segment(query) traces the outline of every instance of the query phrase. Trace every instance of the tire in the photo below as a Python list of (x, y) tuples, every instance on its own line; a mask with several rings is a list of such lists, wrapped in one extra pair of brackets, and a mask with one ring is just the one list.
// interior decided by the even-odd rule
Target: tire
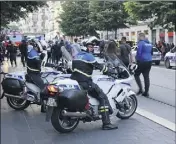
[(172, 67), (171, 68), (169, 59), (166, 59), (165, 62), (165, 66), (167, 69), (171, 69)]
[(129, 119), (132, 115), (133, 117), (133, 115), (135, 112), (137, 108), (138, 104), (138, 103), (137, 99), (135, 95), (128, 96), (130, 97), (128, 98), (132, 99), (135, 104), (135, 105), (132, 112), (130, 113), (132, 114), (126, 115), (122, 115), (122, 112), (121, 114), (120, 109), (116, 116), (121, 119)]
[[(21, 99), (17, 99), (9, 97), (7, 97), (7, 102), (10, 107), (16, 110), (23, 110), (27, 108), (30, 104), (30, 101), (25, 100)], [(14, 100), (19, 100), (24, 103), (21, 104), (23, 105), (15, 105)]]
[(160, 61), (156, 61), (155, 64), (156, 65), (160, 65)]
[(59, 120), (59, 119), (61, 115), (62, 110), (58, 108), (54, 108), (51, 118), (51, 121), (52, 125), (58, 132), (63, 133), (69, 133), (73, 131), (78, 125), (79, 123), (79, 119), (76, 119), (74, 125), (70, 128), (64, 128), (61, 124)]

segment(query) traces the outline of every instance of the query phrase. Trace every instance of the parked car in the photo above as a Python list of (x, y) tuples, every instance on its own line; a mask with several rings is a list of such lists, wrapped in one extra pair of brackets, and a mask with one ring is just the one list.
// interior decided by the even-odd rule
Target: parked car
[(173, 67), (176, 67), (176, 47), (175, 47), (167, 53), (166, 54), (164, 58), (165, 66), (165, 67), (169, 69)]
[[(154, 65), (160, 65), (161, 57), (162, 59), (161, 52), (155, 47), (153, 47), (153, 51), (152, 62), (156, 64)], [(132, 48), (132, 53), (133, 59), (135, 59), (137, 50), (137, 46), (134, 47), (136, 48)]]

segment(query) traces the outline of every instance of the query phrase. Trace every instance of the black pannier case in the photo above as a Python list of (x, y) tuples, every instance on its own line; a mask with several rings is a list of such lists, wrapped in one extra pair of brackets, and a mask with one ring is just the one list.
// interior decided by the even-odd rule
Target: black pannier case
[(75, 111), (78, 110), (82, 111), (85, 110), (85, 107), (88, 102), (87, 92), (82, 90), (80, 91), (81, 90), (76, 90), (70, 89), (72, 90), (65, 90), (61, 93), (60, 94), (58, 100), (58, 106), (63, 108), (67, 108), (71, 111)]
[(21, 91), (22, 92), (23, 91), (24, 83), (24, 81), (18, 79), (12, 78), (7, 78), (3, 80), (2, 83), (2, 87), (4, 92), (10, 94), (15, 95), (19, 95)]

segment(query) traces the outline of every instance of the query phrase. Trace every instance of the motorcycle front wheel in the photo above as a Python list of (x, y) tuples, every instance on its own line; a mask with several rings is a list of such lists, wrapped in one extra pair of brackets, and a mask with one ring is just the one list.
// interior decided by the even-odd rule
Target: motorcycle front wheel
[(27, 108), (30, 104), (30, 101), (25, 100), (16, 98), (7, 97), (7, 102), (10, 107), (16, 110), (23, 110)]
[[(127, 97), (127, 100), (129, 104), (129, 106), (127, 107), (124, 106), (123, 108), (120, 108), (116, 116), (121, 119), (127, 119), (131, 117), (135, 112), (137, 108), (138, 104), (138, 103), (137, 99), (135, 95), (130, 95), (132, 96)], [(123, 105), (125, 105), (125, 101), (124, 99)]]
[(52, 125), (58, 132), (63, 133), (67, 133), (71, 132), (76, 128), (79, 123), (79, 119), (71, 119), (70, 117), (66, 117), (62, 116), (62, 110), (58, 108), (54, 108), (51, 118), (51, 121)]

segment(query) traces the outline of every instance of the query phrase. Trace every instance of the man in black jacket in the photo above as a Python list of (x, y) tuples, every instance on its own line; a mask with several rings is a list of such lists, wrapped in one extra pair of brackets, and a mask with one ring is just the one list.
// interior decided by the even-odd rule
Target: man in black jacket
[(25, 67), (25, 63), (27, 59), (27, 44), (25, 40), (22, 40), (22, 42), (19, 46), (19, 49), (21, 53), (21, 61), (23, 65), (23, 67)]
[(120, 47), (120, 55), (121, 59), (127, 68), (130, 63), (131, 61), (132, 63), (132, 59), (131, 46), (126, 43), (126, 37), (122, 37)]
[(13, 68), (13, 61), (15, 64), (17, 68), (16, 55), (17, 57), (17, 48), (13, 45), (11, 41), (9, 41), (9, 44), (7, 46), (7, 51), (9, 52), (7, 52), (10, 58), (11, 65)]

